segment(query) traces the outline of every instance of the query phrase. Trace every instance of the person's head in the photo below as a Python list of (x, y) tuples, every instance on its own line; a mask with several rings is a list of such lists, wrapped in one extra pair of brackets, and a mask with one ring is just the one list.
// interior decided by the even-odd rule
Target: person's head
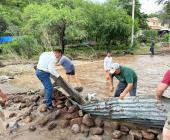
[(110, 57), (111, 57), (111, 52), (109, 51), (107, 51), (107, 56)]
[(113, 63), (110, 68), (110, 73), (113, 74), (120, 74), (121, 70), (120, 69), (120, 64), (116, 63)]
[(56, 58), (60, 58), (62, 55), (62, 50), (60, 49), (56, 49), (55, 48), (54, 53), (56, 57)]

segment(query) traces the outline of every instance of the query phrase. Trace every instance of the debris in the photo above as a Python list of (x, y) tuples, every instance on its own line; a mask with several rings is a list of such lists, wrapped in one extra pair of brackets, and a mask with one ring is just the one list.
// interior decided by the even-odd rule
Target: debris
[(46, 112), (47, 110), (47, 108), (45, 104), (42, 104), (38, 106), (37, 110), (40, 112)]
[(73, 112), (75, 113), (70, 113), (72, 114), (68, 113), (65, 115), (64, 114), (64, 118), (68, 120), (79, 117), (79, 116), (78, 112)]
[(140, 130), (130, 130), (129, 135), (130, 133), (133, 137), (134, 135), (134, 138), (138, 139), (142, 139), (142, 134)]
[(40, 96), (36, 95), (32, 97), (31, 100), (33, 102), (37, 102), (40, 98)]
[(9, 118), (15, 117), (16, 115), (17, 114), (13, 112), (9, 114)]
[(83, 117), (84, 115), (83, 111), (81, 110), (78, 111), (80, 117)]
[(68, 113), (72, 113), (78, 111), (79, 109), (77, 105), (73, 105), (69, 107), (68, 112)]
[(28, 123), (32, 122), (33, 118), (31, 116), (28, 116), (25, 118), (25, 122)]
[(70, 120), (64, 120), (62, 124), (62, 128), (67, 128), (70, 124)]

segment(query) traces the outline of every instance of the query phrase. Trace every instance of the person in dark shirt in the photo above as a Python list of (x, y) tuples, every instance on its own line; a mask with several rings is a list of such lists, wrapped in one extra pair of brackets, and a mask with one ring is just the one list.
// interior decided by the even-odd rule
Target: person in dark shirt
[(123, 66), (121, 66), (121, 65), (117, 63), (113, 63), (110, 69), (110, 91), (112, 92), (114, 90), (113, 83), (113, 77), (116, 77), (119, 81), (119, 83), (115, 92), (115, 97), (120, 97), (120, 99), (124, 99), (125, 96), (129, 93), (130, 93), (130, 96), (136, 96), (137, 82), (137, 76), (135, 72), (135, 71), (130, 68)]
[(153, 56), (155, 53), (154, 45), (155, 46), (154, 40), (152, 40), (151, 43), (150, 51)]

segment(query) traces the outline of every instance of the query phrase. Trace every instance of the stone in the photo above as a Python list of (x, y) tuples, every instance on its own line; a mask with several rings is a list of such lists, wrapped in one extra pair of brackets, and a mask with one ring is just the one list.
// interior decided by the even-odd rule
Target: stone
[(61, 108), (60, 111), (62, 113), (67, 113), (67, 109), (68, 111), (67, 107), (63, 107), (65, 108)]
[(134, 138), (138, 139), (142, 139), (142, 134), (140, 130), (130, 130), (129, 134), (133, 136), (134, 136)]
[(37, 110), (38, 108), (38, 106), (34, 106), (33, 105), (32, 110)]
[(64, 120), (62, 124), (62, 128), (67, 128), (70, 124), (70, 120)]
[(65, 106), (61, 104), (60, 104), (56, 106), (58, 109), (61, 109)]
[(64, 101), (68, 98), (64, 95), (61, 96), (57, 98), (57, 100), (61, 100)]
[(32, 126), (29, 126), (29, 130), (32, 131), (32, 132), (36, 130), (36, 127), (34, 125), (30, 125)]
[(91, 118), (89, 114), (85, 114), (87, 115), (84, 115), (82, 122), (84, 124), (87, 126), (91, 127), (94, 126), (94, 122), (92, 118)]
[(51, 113), (47, 116), (48, 122), (49, 122), (53, 121), (57, 119), (58, 116), (59, 118), (60, 112), (59, 110), (56, 111)]
[(75, 87), (74, 89), (79, 92), (82, 92), (83, 91), (83, 87)]
[(56, 102), (55, 100), (54, 106), (59, 106), (57, 105), (63, 104), (63, 101), (59, 100), (57, 100)]
[(90, 128), (88, 126), (82, 125), (81, 126), (81, 133), (89, 133)]
[(68, 114), (68, 113), (64, 115), (64, 119), (70, 120), (74, 118), (78, 118), (79, 116), (78, 112), (73, 112), (75, 113)]
[(48, 130), (50, 131), (54, 129), (57, 125), (57, 123), (55, 122), (51, 122), (48, 126)]
[(72, 113), (78, 111), (79, 109), (77, 105), (73, 105), (69, 107), (68, 112), (68, 113)]
[(104, 133), (104, 129), (99, 127), (93, 127), (95, 128), (90, 128), (90, 134), (95, 135), (102, 135)]
[(73, 124), (72, 128), (71, 126), (71, 131), (76, 134), (80, 132), (80, 126), (77, 124)]
[(155, 136), (154, 135), (153, 133), (150, 133), (142, 130), (143, 139), (144, 138), (149, 140), (153, 140)]
[(102, 140), (102, 137), (98, 135), (94, 135), (87, 138), (89, 139), (86, 140)]
[(47, 108), (45, 104), (42, 104), (38, 106), (37, 111), (42, 112), (46, 112), (47, 110)]
[(2, 62), (0, 60), (0, 67), (5, 67), (6, 65)]
[(21, 103), (19, 107), (19, 109), (23, 109), (27, 107), (26, 103)]
[(40, 98), (40, 96), (36, 95), (32, 97), (31, 100), (33, 102), (37, 102)]
[(22, 97), (20, 96), (16, 96), (13, 100), (14, 103), (19, 103), (20, 102)]
[(118, 130), (114, 130), (112, 134), (112, 138), (114, 139), (118, 139), (122, 136), (122, 132)]
[(129, 128), (127, 126), (123, 125), (120, 126), (120, 131), (127, 133), (129, 133)]
[(147, 129), (147, 132), (149, 132), (157, 135), (161, 133), (161, 130), (155, 129)]
[(14, 121), (16, 122), (9, 122), (6, 126), (6, 128), (10, 130), (10, 131), (14, 131), (14, 130), (18, 129), (19, 125), (18, 126), (18, 121)]
[(39, 95), (42, 97), (44, 97), (45, 93), (44, 89), (42, 89), (39, 91)]
[(163, 140), (163, 136), (161, 132), (158, 136), (157, 134), (157, 139), (159, 140)]
[(100, 118), (95, 118), (94, 122), (97, 127), (103, 127), (104, 125), (104, 121)]
[(17, 114), (13, 112), (9, 114), (9, 118), (15, 117), (16, 115)]
[(38, 120), (38, 124), (42, 127), (44, 127), (48, 122), (48, 118), (47, 117), (43, 117)]
[(72, 106), (71, 102), (67, 99), (65, 102), (65, 106), (69, 108), (70, 107)]
[(83, 111), (81, 110), (78, 111), (80, 117), (83, 117), (84, 115)]
[(25, 118), (25, 122), (28, 123), (32, 122), (33, 118), (31, 116), (28, 116)]
[(82, 123), (82, 117), (77, 118), (71, 119), (70, 123), (71, 127), (73, 124), (77, 124), (81, 125)]
[(133, 136), (131, 135), (122, 135), (120, 140), (135, 140)]
[(111, 125), (113, 131), (116, 130), (118, 130), (120, 126), (121, 125), (117, 122), (112, 122)]

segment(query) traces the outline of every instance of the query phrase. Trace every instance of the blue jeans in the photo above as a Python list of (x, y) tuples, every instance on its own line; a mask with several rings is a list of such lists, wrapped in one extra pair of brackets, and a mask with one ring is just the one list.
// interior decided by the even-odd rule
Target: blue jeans
[[(120, 95), (124, 90), (127, 86), (127, 83), (125, 82), (119, 82), (119, 83), (116, 89), (114, 97), (119, 97)], [(130, 96), (136, 96), (137, 84), (138, 83), (134, 83), (132, 89), (129, 93), (130, 93)]]
[(52, 83), (50, 79), (50, 73), (45, 72), (37, 69), (36, 71), (36, 75), (39, 79), (43, 85), (45, 90), (45, 99), (47, 107), (48, 107), (52, 106), (52, 99), (53, 87)]

